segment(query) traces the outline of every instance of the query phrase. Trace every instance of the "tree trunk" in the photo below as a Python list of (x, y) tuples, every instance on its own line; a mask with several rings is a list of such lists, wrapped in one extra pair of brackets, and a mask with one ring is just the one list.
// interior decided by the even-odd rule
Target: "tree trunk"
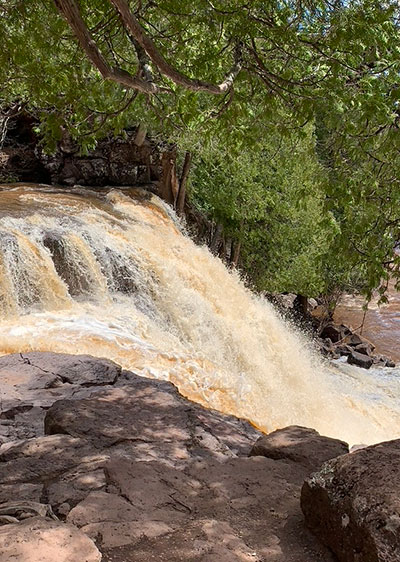
[(223, 229), (222, 224), (217, 224), (212, 237), (210, 244), (210, 249), (213, 254), (216, 254), (218, 249), (219, 244)]
[(240, 254), (241, 246), (241, 242), (239, 241), (235, 241), (237, 242), (232, 242), (231, 257), (231, 265), (236, 268), (238, 265)]
[(134, 141), (134, 143), (137, 147), (141, 147), (143, 144), (146, 137), (147, 131), (147, 127), (144, 123), (140, 123), (138, 127)]
[(164, 152), (162, 156), (162, 176), (160, 182), (160, 197), (169, 204), (173, 205), (176, 199), (178, 191), (178, 183), (176, 175), (176, 149), (172, 149), (172, 150)]
[(176, 203), (176, 210), (179, 215), (183, 215), (186, 195), (186, 190), (187, 180), (189, 175), (192, 158), (192, 153), (188, 151), (185, 153), (185, 157), (180, 180), (179, 191)]
[(303, 317), (307, 317), (308, 307), (308, 297), (303, 295), (298, 294), (293, 304), (296, 309), (300, 312)]

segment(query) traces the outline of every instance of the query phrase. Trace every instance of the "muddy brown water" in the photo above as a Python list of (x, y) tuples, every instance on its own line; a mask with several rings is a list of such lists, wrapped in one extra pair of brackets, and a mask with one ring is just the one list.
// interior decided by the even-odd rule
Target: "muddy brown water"
[(365, 301), (362, 297), (347, 295), (343, 297), (335, 312), (335, 321), (344, 323), (374, 344), (377, 352), (387, 356), (397, 362), (400, 362), (400, 293), (394, 289), (394, 283), (392, 282), (389, 287), (388, 295), (389, 303), (378, 306), (376, 297), (370, 304), (364, 318), (364, 314), (363, 305)]

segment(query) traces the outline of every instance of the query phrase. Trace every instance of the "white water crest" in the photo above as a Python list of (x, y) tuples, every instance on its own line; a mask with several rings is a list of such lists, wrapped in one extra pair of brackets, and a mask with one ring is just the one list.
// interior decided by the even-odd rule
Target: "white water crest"
[(138, 190), (92, 190), (80, 188), (66, 190), (32, 185), (3, 186), (0, 193), (0, 354), (34, 350), (77, 354), (85, 353), (114, 360), (123, 367), (144, 376), (171, 381), (183, 395), (206, 406), (247, 419), (266, 432), (295, 423), (315, 428), (323, 434), (344, 439), (351, 443), (369, 443), (400, 437), (400, 370), (365, 371), (352, 367), (338, 369), (328, 366), (312, 351), (310, 343), (283, 321), (270, 304), (247, 290), (236, 272), (231, 272), (204, 247), (196, 246), (184, 232), (170, 209), (157, 198)]

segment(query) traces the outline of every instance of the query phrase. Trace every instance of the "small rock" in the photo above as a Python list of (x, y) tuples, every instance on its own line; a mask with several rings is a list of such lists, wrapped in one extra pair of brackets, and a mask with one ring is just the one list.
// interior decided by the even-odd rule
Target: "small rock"
[(373, 352), (374, 348), (375, 347), (371, 344), (367, 342), (363, 342), (355, 347), (355, 351), (364, 355), (371, 356)]
[(335, 351), (341, 356), (347, 356), (351, 355), (353, 350), (352, 349), (350, 346), (346, 345), (339, 345), (335, 347)]
[(334, 343), (335, 343), (342, 339), (342, 334), (340, 328), (336, 326), (333, 324), (328, 324), (321, 330), (320, 335), (320, 337), (324, 339), (330, 338), (329, 339)]
[(357, 352), (353, 350), (351, 354), (348, 356), (347, 361), (350, 365), (351, 364), (358, 366), (362, 368), (368, 369), (372, 366), (373, 362), (373, 358), (363, 354)]
[(343, 343), (348, 345), (352, 347), (355, 347), (363, 343), (363, 341), (361, 337), (357, 334), (353, 333), (345, 336)]

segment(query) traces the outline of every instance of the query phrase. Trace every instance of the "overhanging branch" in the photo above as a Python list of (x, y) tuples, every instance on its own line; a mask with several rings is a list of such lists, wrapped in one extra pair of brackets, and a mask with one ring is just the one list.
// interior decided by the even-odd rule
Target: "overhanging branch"
[(93, 65), (98, 69), (104, 79), (116, 82), (126, 87), (146, 93), (153, 94), (167, 90), (155, 84), (150, 65), (150, 60), (162, 75), (168, 78), (178, 85), (192, 91), (202, 91), (207, 93), (220, 95), (230, 90), (242, 67), (241, 44), (237, 42), (234, 54), (234, 64), (220, 84), (215, 84), (205, 81), (190, 78), (172, 66), (163, 56), (157, 48), (152, 39), (147, 34), (131, 11), (126, 0), (109, 0), (119, 13), (126, 32), (130, 37), (137, 53), (139, 65), (144, 79), (138, 76), (134, 76), (120, 67), (111, 67), (96, 44), (82, 17), (78, 6), (75, 0), (54, 0), (56, 6), (74, 33), (80, 45)]
[(113, 81), (130, 88), (146, 93), (154, 93), (158, 91), (157, 87), (154, 83), (146, 81), (132, 75), (128, 72), (120, 68), (116, 67), (112, 68), (103, 56), (95, 43), (82, 18), (78, 6), (74, 0), (54, 0), (57, 7), (60, 12), (64, 17), (76, 36), (80, 45), (93, 65), (99, 70), (104, 79)]
[(120, 14), (123, 24), (132, 36), (146, 52), (148, 56), (159, 70), (161, 74), (172, 80), (176, 84), (193, 91), (202, 91), (213, 94), (221, 94), (230, 89), (236, 77), (241, 69), (241, 61), (240, 50), (238, 47), (235, 52), (235, 61), (233, 66), (225, 77), (224, 81), (217, 85), (204, 81), (190, 78), (180, 72), (169, 63), (159, 51), (153, 41), (147, 34), (129, 8), (126, 0), (110, 0)]

